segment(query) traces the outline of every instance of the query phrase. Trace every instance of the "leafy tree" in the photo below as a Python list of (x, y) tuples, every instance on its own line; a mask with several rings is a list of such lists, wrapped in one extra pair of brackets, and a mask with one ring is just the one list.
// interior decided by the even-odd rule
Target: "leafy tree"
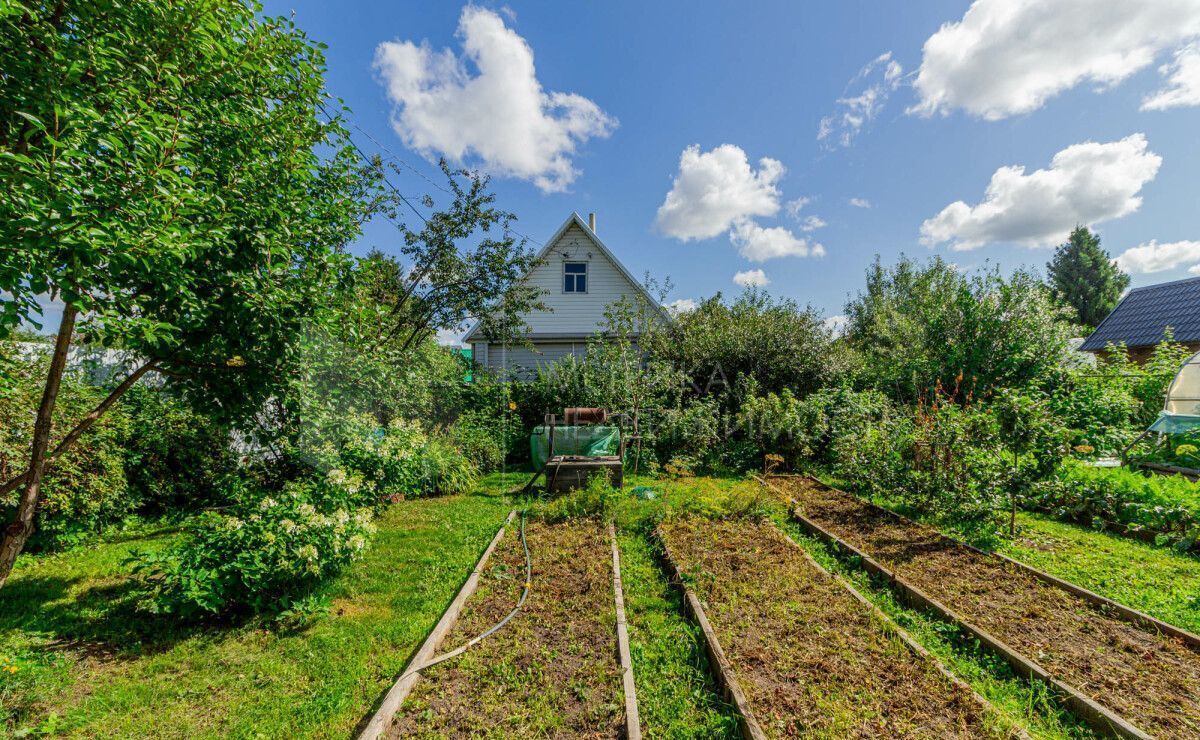
[[(45, 298), (60, 301), (64, 308), (36, 411), (26, 470), (0, 486), (0, 493), (21, 489), (17, 513), (0, 538), (0, 586), (32, 531), (46, 469), (147, 372), (160, 372), (200, 409), (219, 417), (238, 417), (261, 408), (296, 359), (296, 344), (346, 258), (339, 253), (378, 203), (378, 172), (362, 163), (339, 122), (324, 115), (323, 52), (287, 20), (259, 18), (260, 7), (233, 0), (74, 2), (5, 0), (0, 7), (0, 249), (0, 334), (38, 317)], [(140, 359), (127, 376), (60, 438), (53, 431), (56, 403), (69, 351), (77, 338), (125, 348)]]
[(1045, 397), (1036, 393), (1027, 393), (1011, 389), (1005, 389), (997, 394), (990, 407), (996, 420), (1000, 438), (1012, 461), (1004, 476), (1004, 486), (1009, 496), (1009, 536), (1015, 536), (1016, 516), (1019, 500), (1029, 496), (1035, 484), (1050, 478), (1060, 466), (1066, 452), (1067, 432), (1059, 426)]
[(801, 397), (819, 388), (837, 372), (845, 368), (845, 357), (819, 313), (810, 308), (802, 308), (791, 299), (775, 299), (763, 291), (748, 290), (731, 303), (725, 303), (720, 293), (704, 300), (696, 309), (680, 316), (649, 346), (652, 356), (666, 360), (688, 376), (695, 395), (728, 395), (738, 384), (753, 383), (760, 392), (781, 392), (786, 387)]
[(278, 413), (272, 421), (283, 421), (266, 436), (282, 435), (301, 448), (342, 438), (344, 423), (352, 414), (369, 413), (384, 427), (396, 418), (419, 419), (429, 428), (448, 425), (457, 416), (464, 368), (459, 360), (433, 340), (437, 331), (458, 329), (472, 319), (483, 320), (485, 334), (514, 339), (526, 331), (522, 313), (541, 307), (539, 290), (520, 280), (537, 259), (508, 229), (515, 216), (496, 207), (485, 176), (464, 171), (452, 171), (442, 163), (451, 198), (445, 206), (423, 219), (419, 231), (399, 224), (403, 243), (396, 257), (375, 249), (343, 272), (327, 303), (318, 309), (328, 319), (316, 322), (302, 339), (298, 371), (287, 380), (287, 391), (276, 396)]
[(1083, 226), (1077, 226), (1072, 232), (1067, 242), (1057, 248), (1053, 258), (1047, 265), (1050, 288), (1056, 300), (1072, 309), (1079, 323), (1085, 327), (1094, 328), (1113, 310), (1130, 283), (1130, 277), (1113, 263), (1108, 253), (1100, 247), (1100, 237)]
[(960, 403), (1002, 387), (1017, 387), (1046, 378), (1064, 355), (1069, 332), (1062, 311), (1054, 306), (1046, 289), (1034, 275), (1019, 270), (1006, 279), (995, 269), (966, 274), (937, 257), (922, 265), (904, 256), (894, 267), (884, 267), (878, 259), (868, 271), (866, 288), (845, 307), (848, 320), (846, 338), (862, 356), (862, 377), (867, 383), (901, 401), (913, 402), (945, 393)]

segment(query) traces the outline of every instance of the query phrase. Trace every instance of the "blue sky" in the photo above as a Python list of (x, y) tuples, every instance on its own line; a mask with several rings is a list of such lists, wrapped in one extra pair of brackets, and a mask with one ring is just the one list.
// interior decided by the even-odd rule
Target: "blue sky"
[[(518, 229), (540, 243), (573, 211), (598, 213), (598, 233), (633, 273), (673, 279), (672, 300), (736, 293), (735, 273), (752, 282), (760, 269), (771, 290), (836, 316), (874, 258), (939, 254), (969, 269), (990, 260), (1007, 270), (1023, 264), (1041, 268), (1076, 221), (1095, 225), (1107, 249), (1132, 271), (1135, 286), (1186, 277), (1200, 259), (1200, 0), (993, 0), (913, 3), (655, 2), (458, 4), (447, 2), (270, 0), (267, 14), (294, 14), (298, 25), (328, 46), (328, 88), (353, 108), (353, 122), (402, 160), (436, 181), (435, 157), (444, 154), (493, 173), (501, 205), (519, 215)], [(395, 245), (394, 229), (384, 222), (371, 224), (358, 249)], [(405, 193), (441, 195), (410, 169), (393, 179)], [(367, 135), (353, 131), (365, 150), (380, 149)]]

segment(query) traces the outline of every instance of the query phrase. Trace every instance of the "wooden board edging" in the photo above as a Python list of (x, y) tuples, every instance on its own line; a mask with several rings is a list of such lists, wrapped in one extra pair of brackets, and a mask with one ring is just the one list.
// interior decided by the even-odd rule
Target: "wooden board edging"
[[(885, 630), (898, 637), (905, 646), (916, 655), (931, 662), (935, 668), (955, 686), (965, 691), (987, 712), (1011, 725), (1014, 724), (989, 701), (961, 678), (949, 670), (944, 663), (913, 638), (906, 630), (841, 575), (833, 573), (817, 562), (807, 550), (789, 536), (772, 521), (771, 526), (788, 542), (800, 552), (807, 563), (825, 576), (837, 582), (884, 625)], [(1013, 726), (1021, 738), (1029, 738), (1028, 733), (1022, 728)]]
[(1074, 713), (1096, 730), (1109, 736), (1139, 740), (1150, 740), (1151, 736), (1138, 728), (1124, 718), (1101, 705), (1070, 685), (1055, 677), (1040, 665), (908, 582), (864, 552), (805, 516), (799, 508), (796, 500), (760, 477), (754, 476), (763, 484), (786, 497), (792, 503), (791, 514), (806, 531), (833, 546), (857, 557), (867, 571), (886, 580), (905, 604), (911, 607), (932, 611), (945, 621), (952, 623), (976, 638), (985, 646), (1008, 662), (1015, 672), (1028, 679), (1040, 680), (1051, 686)]
[(641, 731), (632, 661), (629, 645), (628, 629), (624, 605), (623, 584), (621, 575), (620, 558), (615, 526), (610, 520), (608, 527), (612, 550), (613, 581), (616, 616), (619, 658), (622, 670), (622, 683), (625, 702), (626, 722), (626, 740), (641, 740)]
[(660, 529), (656, 527), (654, 531), (655, 537), (662, 548), (667, 563), (671, 569), (672, 581), (683, 591), (687, 608), (694, 620), (701, 629), (710, 663), (714, 667), (715, 676), (728, 701), (734, 705), (740, 716), (739, 727), (742, 737), (748, 740), (766, 740), (766, 736), (749, 706), (748, 701), (721, 646), (700, 602), (683, 578), (683, 574), (672, 554)]
[(479, 579), (491, 555), (502, 539), (506, 529), (516, 516), (514, 508), (508, 515), (457, 594), (424, 642), (406, 666), (395, 683), (384, 697), (379, 707), (358, 737), (358, 740), (376, 740), (383, 735), (392, 719), (420, 678), (419, 671), (435, 654), (442, 641), (450, 632), (464, 608), (467, 601), (477, 588)]
[[(1119, 619), (1132, 623), (1145, 630), (1178, 639), (1193, 651), (1200, 651), (1200, 636), (1185, 629), (1178, 627), (1061, 578), (1055, 576), (999, 552), (990, 552), (940, 532), (935, 532), (942, 539), (989, 557), (995, 557), (1045, 582), (1068, 591), (1090, 602), (1113, 612)], [(926, 525), (860, 497), (856, 497), (874, 510), (881, 512), (909, 525), (929, 529)], [(826, 485), (811, 475), (800, 476), (833, 490), (848, 495), (854, 495)]]

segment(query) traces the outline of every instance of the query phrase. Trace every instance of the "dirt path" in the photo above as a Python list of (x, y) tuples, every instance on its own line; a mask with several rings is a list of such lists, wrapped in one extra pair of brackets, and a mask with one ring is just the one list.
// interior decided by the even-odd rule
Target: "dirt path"
[(856, 497), (804, 478), (779, 478), (771, 482), (792, 494), (808, 517), (894, 571), (900, 577), (1045, 668), (1051, 674), (1154, 736), (1176, 738), (1200, 737), (1200, 656), (1182, 643), (1105, 614), (1101, 608), (1076, 595), (1041, 580), (1001, 560), (957, 544), (928, 527), (902, 521)]
[[(550, 525), (530, 521), (526, 534), (533, 557), (533, 586), (525, 608), (505, 628), (456, 659), (428, 669), (405, 702), (388, 731), (387, 737), (455, 738), (464, 737), (526, 737), (615, 738), (624, 732), (623, 697), (617, 647), (611, 551), (607, 531), (596, 521)], [(516, 603), (523, 583), (525, 561), (516, 527), (511, 529), (493, 555), (478, 588), (441, 651), (450, 651), (498, 622)]]
[(914, 653), (877, 616), (839, 583), (811, 563), (785, 535), (769, 523), (693, 520), (666, 523), (660, 529), (673, 557), (702, 604), (754, 714), (766, 734), (773, 737), (881, 738), (886, 737), (973, 738), (1008, 734), (995, 728), (997, 721), (964, 685), (953, 682), (930, 660)]

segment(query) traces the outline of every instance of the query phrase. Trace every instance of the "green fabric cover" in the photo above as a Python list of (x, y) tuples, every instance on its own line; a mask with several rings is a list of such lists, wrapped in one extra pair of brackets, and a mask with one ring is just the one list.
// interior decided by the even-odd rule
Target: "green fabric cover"
[[(555, 454), (593, 457), (617, 455), (619, 447), (619, 428), (612, 426), (556, 426), (554, 430), (554, 438)], [(545, 426), (536, 426), (530, 436), (531, 456), (535, 469), (540, 469), (549, 458), (549, 432)]]
[(1167, 412), (1161, 412), (1157, 420), (1149, 427), (1149, 431), (1167, 434), (1177, 434), (1190, 432), (1200, 428), (1200, 416), (1195, 415), (1175, 414)]

